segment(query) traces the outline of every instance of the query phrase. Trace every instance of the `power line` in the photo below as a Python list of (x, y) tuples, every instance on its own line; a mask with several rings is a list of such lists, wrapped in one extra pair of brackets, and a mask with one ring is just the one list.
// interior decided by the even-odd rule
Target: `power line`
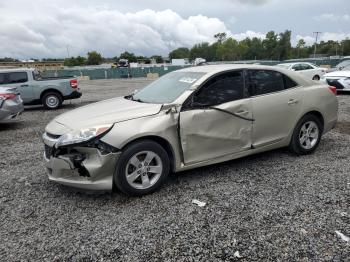
[(316, 34), (315, 46), (314, 51), (314, 59), (316, 57), (317, 45), (318, 35), (322, 33), (323, 32), (319, 32), (317, 31), (312, 33)]

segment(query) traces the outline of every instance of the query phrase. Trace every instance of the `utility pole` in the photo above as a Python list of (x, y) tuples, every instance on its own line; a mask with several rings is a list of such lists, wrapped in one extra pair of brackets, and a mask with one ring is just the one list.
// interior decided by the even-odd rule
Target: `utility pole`
[(67, 54), (67, 58), (70, 58), (69, 51), (69, 45), (66, 45)]
[(312, 33), (316, 34), (315, 46), (314, 51), (314, 59), (316, 57), (317, 45), (318, 35), (322, 33), (323, 32), (314, 32)]

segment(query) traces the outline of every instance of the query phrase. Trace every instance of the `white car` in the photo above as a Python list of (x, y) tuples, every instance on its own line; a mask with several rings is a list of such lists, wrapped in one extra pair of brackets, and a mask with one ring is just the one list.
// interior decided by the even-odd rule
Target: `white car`
[(350, 92), (350, 71), (334, 71), (336, 72), (331, 72), (324, 75), (321, 79), (322, 80), (327, 82), (330, 86), (334, 86), (339, 91), (345, 91)]
[(326, 73), (327, 73), (327, 70), (328, 69), (319, 67), (311, 63), (305, 62), (299, 62), (295, 63), (286, 63), (276, 65), (290, 70), (296, 71), (301, 74), (305, 76), (306, 78), (314, 80), (320, 80), (321, 77)]

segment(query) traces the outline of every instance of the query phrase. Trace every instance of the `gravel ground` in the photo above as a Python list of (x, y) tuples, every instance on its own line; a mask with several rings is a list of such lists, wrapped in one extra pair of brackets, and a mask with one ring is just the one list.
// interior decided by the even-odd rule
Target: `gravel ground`
[[(350, 96), (339, 96), (340, 111), (338, 127), (324, 136), (316, 153), (298, 158), (283, 149), (220, 164), (172, 175), (164, 187), (154, 194), (138, 198), (129, 198), (119, 193), (95, 195), (76, 192), (63, 186), (49, 182), (44, 169), (41, 135), (46, 124), (55, 116), (84, 104), (118, 95), (123, 95), (143, 86), (148, 80), (146, 79), (85, 81), (80, 84), (84, 92), (83, 98), (64, 105), (62, 109), (55, 111), (45, 111), (40, 107), (32, 107), (23, 112), (21, 123), (0, 125), (0, 261), (36, 260), (55, 261), (88, 261), (92, 260), (115, 261), (227, 261), (231, 260), (254, 261), (260, 260), (283, 261), (350, 261), (350, 243), (343, 240), (334, 231), (338, 231), (350, 237)], [(191, 203), (193, 198), (207, 203), (204, 208)], [(237, 258), (237, 250), (242, 258)]]

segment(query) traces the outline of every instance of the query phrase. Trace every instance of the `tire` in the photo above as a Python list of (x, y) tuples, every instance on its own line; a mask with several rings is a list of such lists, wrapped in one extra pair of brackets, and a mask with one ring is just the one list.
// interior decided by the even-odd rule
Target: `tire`
[(62, 106), (63, 100), (62, 95), (57, 92), (48, 92), (44, 94), (42, 98), (42, 103), (45, 109), (53, 110), (58, 108)]
[(117, 164), (116, 171), (114, 175), (114, 182), (118, 189), (127, 195), (136, 196), (141, 196), (155, 192), (161, 186), (168, 176), (170, 168), (170, 161), (167, 153), (162, 146), (157, 143), (150, 140), (143, 140), (134, 143), (127, 147), (121, 154)]
[(323, 127), (321, 122), (319, 118), (312, 114), (307, 114), (300, 119), (295, 128), (293, 132), (292, 138), (290, 143), (289, 148), (292, 152), (298, 155), (303, 155), (310, 154), (315, 151), (319, 144), (323, 131)]
[(319, 81), (320, 79), (321, 78), (317, 75), (315, 75), (312, 79), (312, 80)]

